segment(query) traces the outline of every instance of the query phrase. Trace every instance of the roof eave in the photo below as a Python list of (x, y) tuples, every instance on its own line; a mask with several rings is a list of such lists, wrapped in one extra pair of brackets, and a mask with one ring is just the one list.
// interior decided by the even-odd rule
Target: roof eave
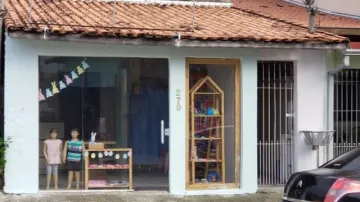
[(360, 29), (358, 28), (350, 28), (334, 27), (319, 27), (320, 30), (332, 33), (343, 36), (345, 35), (356, 36), (360, 36)]
[(314, 49), (337, 50), (345, 50), (349, 47), (347, 42), (326, 43), (320, 42), (266, 42), (244, 41), (224, 41), (216, 40), (206, 41), (202, 40), (176, 39), (178, 38), (170, 39), (158, 40), (142, 38), (114, 37), (108, 37), (96, 36), (92, 37), (79, 34), (63, 35), (56, 35), (46, 34), (46, 38), (44, 38), (44, 34), (17, 31), (13, 32), (7, 32), (11, 38), (38, 40), (54, 41), (73, 42), (90, 43), (99, 44), (122, 45), (136, 45), (159, 46), (187, 47), (192, 48), (262, 48), (297, 49)]

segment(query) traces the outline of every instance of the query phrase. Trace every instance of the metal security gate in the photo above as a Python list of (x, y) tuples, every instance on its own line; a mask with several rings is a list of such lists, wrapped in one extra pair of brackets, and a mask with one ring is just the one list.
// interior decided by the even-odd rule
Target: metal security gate
[(258, 64), (258, 128), (257, 132), (258, 144), (258, 185), (280, 185), (284, 184), (293, 171), (293, 128), (294, 122), (293, 118), (294, 110), (294, 69), (293, 62), (261, 61)]
[(335, 131), (334, 139), (333, 152), (334, 157), (338, 156), (356, 147), (360, 146), (360, 70), (351, 69), (347, 70), (343, 70), (334, 76), (334, 126)]

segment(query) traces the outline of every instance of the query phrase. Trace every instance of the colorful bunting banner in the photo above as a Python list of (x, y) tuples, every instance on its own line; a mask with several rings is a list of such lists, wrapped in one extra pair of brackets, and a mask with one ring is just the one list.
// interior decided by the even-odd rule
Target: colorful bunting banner
[(45, 98), (40, 88), (39, 91), (39, 101), (41, 101), (45, 100)]
[(52, 93), (53, 95), (59, 93), (59, 91), (56, 85), (56, 82), (54, 81), (55, 82), (51, 82), (52, 88)]
[(75, 70), (71, 72), (71, 79), (74, 80), (78, 78), (78, 76), (75, 71)]
[(53, 96), (53, 95), (49, 88), (47, 88), (46, 91), (46, 98), (50, 98), (49, 97)]
[(64, 75), (65, 79), (67, 85), (69, 85), (73, 82), (71, 78), (67, 75)]
[(59, 85), (60, 89), (61, 90), (65, 88), (66, 88), (66, 86), (64, 82), (63, 81), (59, 81)]
[(39, 102), (42, 101), (47, 100), (45, 99), (51, 97), (54, 95), (58, 93), (60, 93), (60, 91), (64, 89), (72, 83), (74, 82), (72, 81), (80, 77), (78, 76), (84, 73), (86, 69), (90, 67), (86, 62), (87, 61), (83, 61), (82, 60), (81, 65), (77, 66), (72, 72), (71, 70), (70, 76), (68, 75), (64, 75), (65, 82), (62, 80), (56, 83), (56, 81), (51, 82), (51, 91), (49, 87), (45, 89), (45, 97), (41, 89), (39, 89)]
[(80, 74), (84, 73), (84, 71), (79, 65), (77, 68), (78, 75), (82, 75)]

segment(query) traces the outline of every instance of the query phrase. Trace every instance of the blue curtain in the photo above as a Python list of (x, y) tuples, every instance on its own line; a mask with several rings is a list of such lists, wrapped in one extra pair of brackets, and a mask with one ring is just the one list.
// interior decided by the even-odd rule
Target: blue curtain
[(165, 142), (161, 145), (160, 128), (160, 124), (161, 120), (164, 120), (165, 128), (169, 128), (169, 115), (168, 94), (167, 90), (152, 88), (142, 88), (139, 94), (132, 94), (130, 97), (130, 115), (129, 119), (130, 130), (129, 137), (131, 145), (130, 145), (133, 149), (133, 156), (134, 164), (157, 164), (161, 151), (168, 151), (168, 137), (165, 137)]

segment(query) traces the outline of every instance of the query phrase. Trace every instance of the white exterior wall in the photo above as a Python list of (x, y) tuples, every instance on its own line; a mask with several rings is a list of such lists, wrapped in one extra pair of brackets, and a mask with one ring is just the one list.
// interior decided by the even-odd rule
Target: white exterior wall
[[(192, 49), (186, 48), (133, 46), (121, 46), (98, 44), (88, 44), (42, 41), (31, 41), (7, 38), (5, 46), (5, 137), (10, 137), (12, 142), (6, 156), (8, 161), (5, 172), (5, 193), (35, 193), (39, 192), (38, 145), (39, 128), (38, 91), (38, 55), (48, 56), (123, 57), (169, 58), (170, 131), (170, 143), (169, 190), (171, 194), (181, 195), (202, 194), (234, 194), (253, 193), (257, 191), (257, 76), (257, 60), (290, 60), (297, 61), (297, 81), (296, 96), (299, 102), (296, 108), (298, 118), (296, 122), (301, 130), (316, 129), (323, 129), (323, 97), (325, 81), (325, 51), (299, 50), (286, 50), (226, 49), (210, 48), (206, 49), (196, 48)], [(190, 191), (185, 191), (185, 110), (185, 57), (234, 58), (241, 58), (241, 159), (240, 174), (241, 184), (239, 189)], [(296, 159), (299, 170), (314, 168), (315, 162), (309, 162), (315, 158), (315, 153), (305, 146), (303, 141), (299, 140), (295, 150), (299, 157)], [(178, 88), (181, 92), (181, 111), (176, 110), (177, 101), (175, 93)]]
[[(273, 60), (273, 58), (277, 58), (281, 60), (291, 60), (295, 62), (295, 88), (294, 97), (295, 101), (294, 106), (295, 115), (294, 126), (294, 136), (295, 146), (294, 151), (295, 155), (294, 162), (294, 171), (301, 171), (315, 169), (317, 166), (316, 155), (316, 151), (312, 150), (311, 146), (306, 145), (303, 136), (299, 134), (299, 131), (312, 130), (316, 131), (321, 130), (325, 130), (327, 116), (324, 111), (327, 108), (325, 99), (327, 82), (326, 81), (327, 77), (326, 60), (326, 52), (319, 50), (299, 50), (297, 51), (293, 51), (281, 52), (281, 57), (279, 51), (271, 51), (273, 52), (262, 51), (259, 57), (260, 59)], [(320, 165), (324, 162), (323, 147), (320, 150)]]

